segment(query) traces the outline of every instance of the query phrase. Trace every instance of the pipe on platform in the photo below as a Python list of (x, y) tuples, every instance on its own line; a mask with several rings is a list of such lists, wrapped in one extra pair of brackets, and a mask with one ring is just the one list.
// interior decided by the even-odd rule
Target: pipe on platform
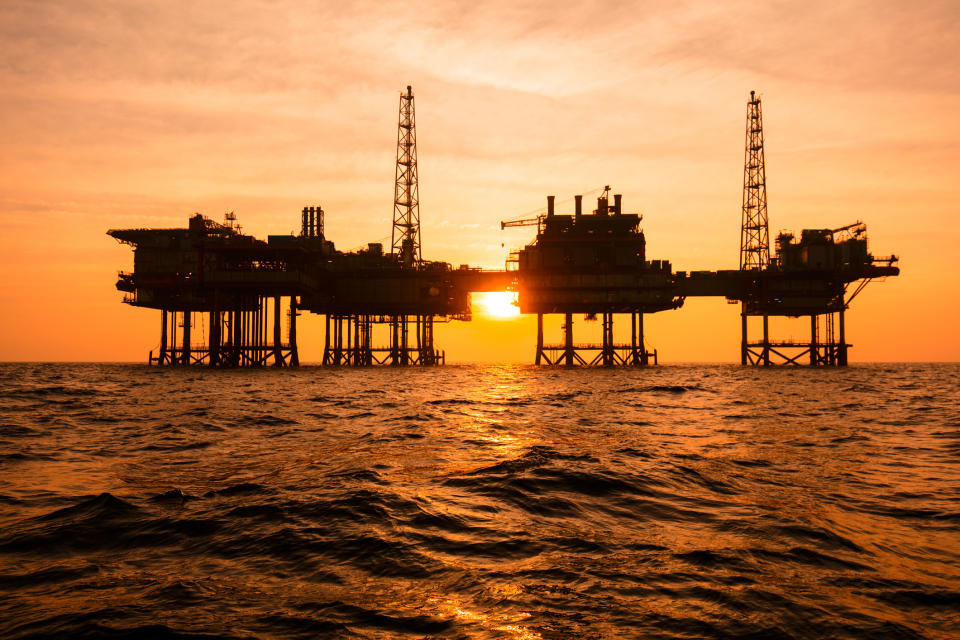
[(554, 214), (554, 209), (555, 195), (547, 195), (547, 216), (551, 218)]
[(614, 194), (614, 215), (622, 215), (622, 194)]
[(582, 213), (582, 201), (583, 195), (575, 195), (575, 214), (576, 218), (581, 217)]

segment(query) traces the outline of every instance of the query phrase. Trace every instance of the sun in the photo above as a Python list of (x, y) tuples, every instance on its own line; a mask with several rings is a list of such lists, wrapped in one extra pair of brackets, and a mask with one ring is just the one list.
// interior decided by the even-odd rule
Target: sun
[(521, 313), (517, 304), (517, 293), (513, 292), (486, 292), (472, 294), (472, 307), (484, 316), (496, 319), (510, 319), (518, 317)]

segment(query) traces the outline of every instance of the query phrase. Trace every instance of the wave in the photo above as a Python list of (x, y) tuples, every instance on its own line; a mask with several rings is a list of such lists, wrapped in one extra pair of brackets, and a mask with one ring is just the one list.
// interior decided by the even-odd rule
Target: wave
[(0, 637), (177, 638), (634, 638), (950, 637), (956, 630), (960, 572), (953, 540), (960, 517), (958, 412), (951, 404), (960, 370), (956, 365), (856, 366), (841, 370), (761, 370), (722, 366), (667, 366), (638, 371), (562, 371), (515, 367), (446, 367), (418, 375), (375, 369), (208, 372), (114, 365), (0, 365), (0, 556)]

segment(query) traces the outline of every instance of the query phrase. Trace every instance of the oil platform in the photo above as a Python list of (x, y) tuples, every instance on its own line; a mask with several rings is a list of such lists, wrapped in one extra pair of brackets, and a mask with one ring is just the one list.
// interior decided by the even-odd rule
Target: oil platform
[[(868, 252), (866, 225), (860, 221), (833, 229), (804, 229), (798, 238), (788, 231), (777, 235), (775, 256), (770, 255), (763, 126), (760, 98), (752, 90), (747, 106), (739, 271), (695, 272), (685, 278), (684, 290), (687, 295), (723, 295), (731, 302), (741, 304), (741, 365), (800, 364), (805, 358), (810, 365), (847, 365), (849, 346), (845, 333), (845, 312), (851, 302), (870, 281), (900, 274), (896, 256), (874, 257)], [(810, 317), (810, 341), (771, 340), (769, 326), (770, 316)], [(751, 340), (748, 331), (748, 318), (760, 318), (763, 335)]]
[[(435, 323), (470, 319), (470, 293), (492, 291), (517, 291), (520, 312), (537, 314), (536, 365), (591, 366), (641, 366), (658, 363), (658, 350), (648, 350), (644, 334), (644, 314), (680, 308), (688, 296), (721, 296), (741, 307), (741, 363), (756, 365), (786, 364), (847, 365), (844, 310), (869, 281), (899, 274), (896, 257), (874, 258), (867, 250), (866, 226), (861, 222), (834, 229), (804, 229), (798, 238), (788, 232), (777, 235), (774, 256), (770, 254), (760, 98), (752, 91), (748, 100), (739, 270), (674, 272), (669, 259), (647, 260), (641, 213), (624, 213), (622, 196), (604, 187), (593, 212), (584, 213), (582, 195), (575, 196), (573, 212), (555, 212), (555, 196), (548, 196), (546, 211), (536, 217), (502, 222), (500, 227), (535, 226), (538, 234), (530, 244), (511, 254), (505, 270), (485, 270), (422, 259), (414, 99), (411, 86), (400, 95), (392, 238), (389, 253), (377, 242), (355, 252), (339, 252), (324, 233), (324, 210), (318, 205), (303, 207), (299, 235), (269, 235), (265, 241), (243, 234), (232, 212), (219, 224), (196, 213), (185, 228), (111, 230), (107, 234), (134, 247), (134, 270), (120, 273), (117, 284), (127, 304), (160, 310), (160, 348), (148, 356), (149, 364), (227, 367), (298, 366), (297, 319), (304, 311), (325, 316), (324, 366), (436, 365), (445, 363), (445, 354), (434, 342)], [(770, 339), (770, 316), (810, 317), (810, 341), (775, 341)], [(599, 345), (575, 342), (573, 317), (581, 313), (590, 321), (602, 317), (602, 339)], [(543, 316), (562, 314), (562, 342), (545, 345)], [(629, 315), (631, 343), (617, 344), (614, 339), (615, 315)], [(762, 338), (748, 338), (749, 318), (761, 319)]]
[[(534, 242), (515, 253), (518, 299), (521, 313), (537, 313), (536, 364), (580, 366), (646, 365), (658, 355), (646, 350), (643, 331), (643, 314), (681, 307), (684, 301), (679, 289), (679, 282), (667, 260), (647, 261), (645, 236), (639, 225), (643, 215), (622, 212), (622, 194), (614, 194), (610, 203), (610, 187), (606, 186), (597, 201), (597, 208), (587, 216), (582, 212), (582, 195), (575, 196), (574, 214), (555, 214), (555, 196), (547, 196), (547, 214), (530, 219), (501, 222), (501, 228), (536, 225), (538, 232)], [(591, 321), (602, 315), (602, 342), (598, 344), (577, 344), (574, 339), (573, 315), (583, 313)], [(563, 343), (544, 345), (543, 315), (563, 313)], [(631, 343), (618, 345), (614, 341), (614, 315), (630, 314)]]

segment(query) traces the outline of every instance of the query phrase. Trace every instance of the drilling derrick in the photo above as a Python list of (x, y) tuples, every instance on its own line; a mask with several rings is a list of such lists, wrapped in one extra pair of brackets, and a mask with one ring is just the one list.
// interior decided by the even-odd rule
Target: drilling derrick
[[(408, 84), (406, 94), (400, 93), (397, 154), (392, 237), (392, 249), (404, 269), (419, 268), (421, 264), (418, 180), (414, 97), (411, 88)], [(434, 319), (432, 315), (416, 316), (416, 349), (411, 349), (409, 342), (409, 318), (405, 315), (390, 317), (390, 333), (389, 362), (394, 365), (421, 364), (437, 364), (437, 358), (433, 343), (433, 329)]]
[(761, 100), (751, 91), (747, 111), (746, 126), (745, 155), (740, 256), (740, 271), (756, 271), (765, 269), (770, 261), (763, 132), (762, 125)]
[(404, 267), (418, 266), (421, 261), (418, 186), (414, 98), (411, 86), (407, 86), (407, 93), (400, 95), (396, 173), (392, 238), (392, 249)]
[[(324, 364), (355, 366), (388, 365), (437, 365), (444, 361), (444, 354), (434, 347), (434, 324), (437, 318), (461, 317), (469, 311), (467, 292), (455, 285), (449, 274), (449, 264), (436, 262), (423, 262), (421, 256), (415, 114), (412, 86), (400, 95), (391, 252), (385, 255), (379, 243), (368, 244), (368, 249), (344, 259), (354, 263), (351, 274), (335, 286), (334, 303), (328, 306)], [(377, 325), (387, 325), (387, 346), (374, 346), (374, 333)]]
[[(739, 275), (742, 291), (727, 298), (741, 301), (741, 363), (745, 365), (798, 364), (803, 360), (812, 365), (847, 365), (849, 346), (845, 333), (845, 312), (853, 298), (873, 279), (899, 274), (896, 256), (876, 258), (868, 252), (866, 226), (861, 222), (834, 229), (803, 229), (798, 239), (791, 232), (781, 232), (776, 239), (775, 256), (770, 256), (761, 103), (755, 92), (751, 91), (747, 109), (740, 257)], [(809, 316), (811, 338), (770, 341), (769, 317), (799, 318)], [(762, 318), (762, 339), (749, 340), (747, 320), (750, 316)], [(855, 289), (848, 294), (850, 284), (855, 284)]]
[[(770, 263), (764, 148), (761, 101), (752, 90), (747, 106), (745, 141), (745, 151), (740, 254), (740, 272), (762, 272)], [(750, 357), (748, 334), (749, 304), (745, 301), (741, 304), (741, 363), (746, 365)], [(762, 317), (763, 337), (759, 359), (765, 364), (770, 364), (769, 317), (764, 313)]]

